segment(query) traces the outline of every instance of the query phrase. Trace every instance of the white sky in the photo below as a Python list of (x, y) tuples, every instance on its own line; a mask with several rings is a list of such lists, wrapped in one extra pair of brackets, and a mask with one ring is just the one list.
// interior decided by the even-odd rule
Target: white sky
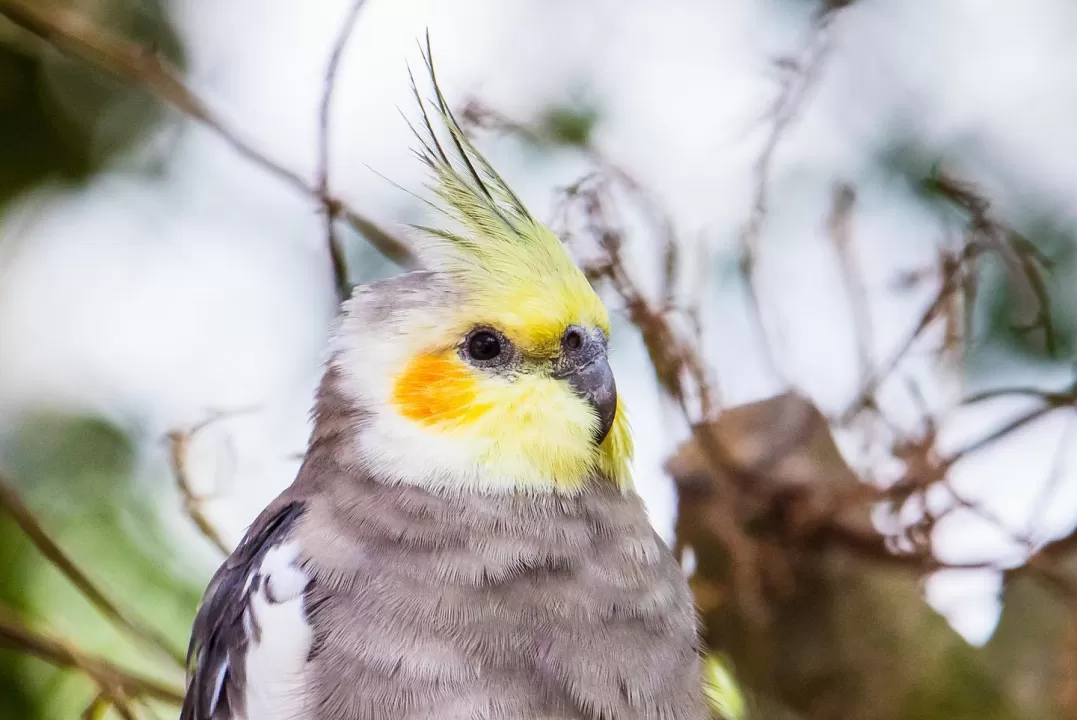
[[(0, 225), (0, 411), (46, 403), (92, 409), (123, 421), (148, 440), (202, 420), (208, 412), (255, 408), (202, 434), (191, 461), (198, 482), (225, 490), (209, 511), (234, 537), (292, 478), (307, 435), (306, 416), (333, 305), (320, 220), (311, 204), (242, 159), (201, 127), (169, 125), (133, 159), (170, 147), (168, 172), (156, 179), (117, 170), (79, 191), (47, 186), (30, 194)], [(863, 182), (854, 228), (871, 296), (878, 358), (887, 357), (918, 317), (928, 292), (896, 294), (889, 289), (895, 271), (923, 266), (942, 232), (935, 217), (873, 180), (873, 158), (896, 129), (912, 127), (939, 147), (973, 143), (979, 150), (961, 166), (987, 185), (1004, 209), (1018, 210), (1029, 197), (1048, 207), (1067, 207), (1075, 180), (1077, 81), (1062, 69), (1075, 66), (1077, 10), (1063, 0), (991, 0), (937, 0), (928, 13), (919, 2), (861, 0), (835, 27), (836, 48), (814, 97), (776, 156), (760, 273), (767, 319), (788, 375), (826, 410), (843, 407), (857, 386), (855, 349), (825, 220), (833, 180)], [(473, 95), (514, 117), (527, 118), (576, 87), (587, 87), (602, 113), (597, 139), (604, 149), (654, 189), (678, 220), (690, 260), (703, 247), (724, 263), (751, 206), (753, 164), (764, 138), (763, 118), (776, 90), (773, 59), (798, 47), (806, 25), (802, 4), (784, 1), (614, 0), (456, 0), (369, 0), (339, 74), (332, 137), (332, 180), (335, 192), (384, 223), (400, 222), (412, 201), (377, 173), (418, 192), (423, 176), (397, 108), (410, 108), (405, 61), (417, 62), (416, 42), (429, 27), (442, 83), (451, 99)], [(327, 0), (300, 5), (282, 0), (175, 0), (176, 15), (190, 58), (189, 83), (242, 135), (290, 168), (312, 177), (324, 64), (349, 1)], [(683, 425), (661, 405), (638, 340), (622, 335), (614, 358), (638, 436), (637, 483), (661, 532), (670, 536), (673, 495), (660, 462), (685, 433)], [(1016, 527), (1026, 520), (1050, 465), (1061, 424), (1055, 418), (955, 469), (955, 481), (968, 495), (987, 498)], [(708, 293), (708, 346), (729, 403), (758, 399), (781, 389), (765, 371), (741, 303), (725, 282)], [(930, 583), (931, 599), (970, 640), (982, 642), (995, 626), (997, 584), (989, 573), (972, 577), (938, 577)], [(568, 157), (535, 163), (510, 142), (491, 146), (494, 161), (540, 212), (550, 207), (554, 185), (574, 180), (584, 166)], [(948, 560), (1013, 556), (994, 530), (966, 516), (940, 530)], [(943, 423), (944, 443), (955, 447), (1015, 409), (1015, 405), (958, 416)], [(1077, 519), (1077, 486), (1069, 482), (1043, 517), (1040, 533), (1060, 533)], [(924, 385), (929, 405), (944, 408), (958, 388), (924, 361), (904, 368)], [(159, 480), (165, 463), (160, 443), (147, 443), (147, 475)], [(633, 250), (641, 277), (652, 285), (650, 249), (642, 239)], [(912, 417), (895, 390), (892, 410)], [(174, 517), (173, 497), (164, 497), (161, 513)]]

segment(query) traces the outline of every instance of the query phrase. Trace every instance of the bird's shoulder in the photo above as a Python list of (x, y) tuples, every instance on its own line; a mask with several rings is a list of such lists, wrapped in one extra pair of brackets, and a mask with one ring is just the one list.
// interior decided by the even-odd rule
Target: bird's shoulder
[(180, 720), (240, 720), (247, 718), (303, 717), (300, 709), (281, 706), (301, 701), (301, 688), (311, 637), (304, 600), (312, 582), (299, 563), (300, 549), (295, 530), (306, 509), (303, 501), (280, 498), (266, 509), (251, 526), (238, 546), (215, 573), (205, 592), (194, 623), (188, 654), (187, 690)]

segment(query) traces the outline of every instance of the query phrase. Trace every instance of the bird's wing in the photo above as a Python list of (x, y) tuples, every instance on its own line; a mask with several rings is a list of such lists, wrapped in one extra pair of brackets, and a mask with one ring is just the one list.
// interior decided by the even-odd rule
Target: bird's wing
[(305, 598), (311, 579), (297, 566), (298, 542), (292, 538), (295, 523), (304, 511), (301, 503), (293, 502), (268, 508), (253, 524), (239, 546), (218, 570), (208, 586), (194, 623), (188, 657), (187, 689), (180, 720), (303, 720), (304, 673), (311, 644), (311, 631), (305, 607)]

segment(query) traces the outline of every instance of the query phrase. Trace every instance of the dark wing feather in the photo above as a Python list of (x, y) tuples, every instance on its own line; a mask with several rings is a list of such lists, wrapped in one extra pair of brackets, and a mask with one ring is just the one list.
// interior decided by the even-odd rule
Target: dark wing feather
[(292, 502), (275, 508), (271, 506), (254, 522), (241, 543), (211, 579), (194, 622), (187, 660), (188, 671), (186, 696), (180, 716), (181, 720), (227, 720), (238, 716), (242, 711), (245, 655), (253, 632), (260, 630), (244, 620), (252, 592), (257, 590), (262, 579), (256, 575), (263, 559), (270, 549), (286, 541), (295, 522), (303, 512), (302, 503)]

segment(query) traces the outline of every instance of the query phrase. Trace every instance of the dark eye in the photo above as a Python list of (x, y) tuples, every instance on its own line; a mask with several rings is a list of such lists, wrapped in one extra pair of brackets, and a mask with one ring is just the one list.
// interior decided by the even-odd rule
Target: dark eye
[(499, 356), (501, 352), (501, 344), (499, 339), (494, 333), (487, 331), (478, 331), (471, 336), (468, 343), (468, 353), (473, 359), (481, 361), (489, 361)]

